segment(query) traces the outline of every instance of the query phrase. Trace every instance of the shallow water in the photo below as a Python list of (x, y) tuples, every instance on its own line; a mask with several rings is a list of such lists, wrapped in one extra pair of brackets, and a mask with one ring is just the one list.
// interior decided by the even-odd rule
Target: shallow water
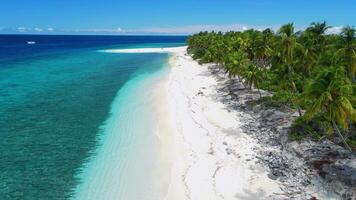
[[(110, 180), (117, 195), (132, 195), (129, 182), (136, 181), (135, 176), (128, 177), (127, 174), (132, 174), (140, 178), (141, 167), (148, 169), (154, 167), (155, 139), (150, 107), (150, 94), (147, 89), (155, 83), (155, 78), (163, 75), (168, 55), (164, 54), (116, 54), (102, 53), (97, 50), (114, 47), (163, 46), (173, 46), (185, 40), (183, 38), (164, 40), (155, 38), (155, 44), (148, 41), (140, 43), (124, 43), (109, 41), (102, 42), (82, 41), (71, 46), (68, 41), (62, 38), (59, 43), (47, 43), (50, 48), (46, 51), (43, 43), (34, 53), (17, 43), (23, 39), (16, 38), (12, 48), (10, 40), (0, 36), (0, 109), (0, 199), (67, 199), (89, 194), (85, 192), (87, 184), (99, 174), (110, 179), (110, 173), (115, 172), (119, 180)], [(144, 191), (153, 191), (143, 183), (141, 195), (148, 194)], [(107, 174), (91, 172), (93, 168), (107, 170)], [(5, 48), (12, 52), (18, 49), (19, 55), (6, 55)], [(93, 195), (102, 194), (95, 188)], [(112, 161), (115, 165), (106, 165)], [(107, 184), (103, 191), (108, 191)], [(115, 168), (104, 168), (109, 166), (115, 166)], [(148, 180), (151, 175), (146, 173)], [(32, 37), (25, 40), (34, 40)]]
[[(155, 177), (156, 170), (163, 169), (158, 166), (159, 154), (159, 146), (158, 139), (155, 134), (157, 124), (156, 123), (155, 98), (154, 91), (161, 82), (161, 77), (165, 76), (168, 71), (163, 69), (149, 72), (142, 73), (129, 81), (120, 89), (112, 105), (110, 117), (103, 128), (103, 133), (100, 139), (101, 147), (98, 148), (96, 157), (89, 161), (80, 177), (83, 177), (83, 184), (79, 185), (75, 199), (91, 200), (102, 199), (141, 199), (150, 200), (163, 199), (156, 181), (160, 177)], [(163, 66), (166, 62), (158, 62), (150, 65)]]

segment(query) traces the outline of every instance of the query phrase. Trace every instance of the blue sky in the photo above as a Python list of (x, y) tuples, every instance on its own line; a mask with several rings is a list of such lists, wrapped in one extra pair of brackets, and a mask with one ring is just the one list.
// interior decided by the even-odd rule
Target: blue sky
[(56, 33), (101, 34), (158, 33), (189, 33), (201, 30), (223, 30), (253, 28), (277, 27), (283, 23), (292, 22), (299, 28), (303, 28), (312, 22), (325, 20), (331, 25), (339, 27), (345, 25), (356, 25), (356, 0), (256, 0), (130, 0), (12, 0), (1, 0), (0, 13), (0, 33)]

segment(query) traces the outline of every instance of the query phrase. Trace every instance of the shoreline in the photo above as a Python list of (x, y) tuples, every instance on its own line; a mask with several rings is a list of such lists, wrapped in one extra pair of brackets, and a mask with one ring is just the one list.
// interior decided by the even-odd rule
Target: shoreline
[[(73, 191), (73, 197), (70, 199), (83, 199), (87, 200), (94, 199), (139, 199), (146, 194), (149, 199), (160, 199), (165, 186), (164, 183), (168, 182), (164, 174), (168, 174), (169, 170), (169, 166), (165, 160), (160, 158), (160, 142), (156, 135), (157, 129), (156, 123), (157, 119), (156, 113), (156, 103), (159, 99), (159, 93), (164, 90), (158, 87), (168, 73), (165, 68), (166, 59), (162, 58), (161, 62), (154, 64), (161, 65), (161, 69), (154, 72), (146, 73), (141, 73), (133, 77), (124, 84), (117, 93), (111, 104), (109, 115), (105, 122), (101, 125), (97, 148), (93, 154), (82, 167), (76, 178), (81, 181)], [(160, 180), (158, 185), (155, 180), (158, 175), (162, 176)]]
[[(120, 50), (114, 53), (170, 53), (169, 73), (160, 89), (161, 100), (157, 101), (159, 127), (157, 136), (160, 140), (162, 157), (170, 165), (170, 174), (168, 186), (163, 188), (165, 200), (238, 199), (309, 199), (313, 197), (324, 199), (340, 199), (338, 195), (319, 177), (315, 171), (306, 172), (308, 168), (302, 156), (298, 156), (279, 143), (279, 135), (274, 132), (287, 129), (295, 113), (283, 113), (273, 110), (271, 115), (264, 114), (271, 111), (259, 107), (251, 110), (246, 109), (247, 101), (258, 98), (257, 91), (248, 91), (240, 88), (242, 84), (236, 80), (230, 79), (213, 64), (200, 65), (187, 54), (185, 46), (178, 48), (160, 48)], [(269, 95), (267, 91), (262, 91), (263, 95)], [(298, 144), (291, 147), (298, 149)]]
[(174, 145), (178, 147), (182, 146), (187, 153), (185, 160), (185, 167), (180, 165), (184, 169), (174, 169), (171, 174), (176, 174), (181, 173), (181, 181), (185, 188), (185, 199), (228, 199), (265, 198), (274, 193), (281, 192), (279, 188), (279, 183), (268, 178), (268, 173), (264, 166), (253, 165), (245, 160), (253, 160), (253, 149), (256, 144), (253, 139), (240, 133), (240, 118), (236, 117), (236, 113), (228, 111), (225, 106), (216, 97), (216, 79), (208, 73), (207, 68), (203, 67), (186, 54), (186, 51), (172, 53), (171, 72), (167, 92), (170, 99), (172, 114), (175, 118), (175, 123), (180, 126), (179, 131), (175, 132), (182, 140)]

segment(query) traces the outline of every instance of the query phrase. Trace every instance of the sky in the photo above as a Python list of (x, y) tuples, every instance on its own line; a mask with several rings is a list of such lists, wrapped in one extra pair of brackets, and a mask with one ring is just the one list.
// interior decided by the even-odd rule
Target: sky
[(275, 29), (281, 25), (292, 21), (298, 29), (303, 29), (312, 22), (318, 22), (324, 20), (336, 30), (345, 25), (356, 26), (356, 0), (124, 0), (0, 0), (0, 34), (11, 33), (66, 34), (188, 34), (204, 30), (215, 30), (219, 31), (242, 30), (249, 28), (262, 29), (268, 27)]

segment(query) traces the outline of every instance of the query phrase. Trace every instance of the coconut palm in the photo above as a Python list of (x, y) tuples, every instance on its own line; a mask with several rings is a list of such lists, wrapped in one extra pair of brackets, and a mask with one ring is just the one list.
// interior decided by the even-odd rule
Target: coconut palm
[(332, 26), (328, 26), (326, 22), (325, 21), (321, 23), (319, 22), (315, 23), (314, 21), (306, 30), (305, 33), (306, 33), (310, 36), (311, 36), (314, 41), (314, 44), (319, 51), (321, 51), (324, 49), (322, 48), (325, 44), (325, 38), (324, 36), (326, 32)]
[(273, 34), (271, 30), (267, 29), (262, 32), (255, 31), (253, 38), (251, 39), (252, 43), (252, 47), (251, 49), (253, 53), (253, 58), (252, 62), (256, 65), (262, 68), (266, 68), (270, 65), (270, 61), (272, 53), (272, 42)]
[(243, 72), (243, 76), (251, 91), (253, 86), (256, 87), (259, 93), (260, 98), (262, 97), (259, 86), (262, 81), (263, 81), (264, 75), (262, 68), (259, 67), (253, 64), (251, 64), (247, 66)]
[(327, 30), (328, 29), (332, 27), (330, 25), (329, 27), (325, 21), (321, 22), (314, 22), (310, 24), (312, 25), (305, 30), (313, 33), (319, 36), (322, 36)]
[(319, 55), (317, 49), (312, 43), (307, 42), (302, 46), (298, 46), (298, 48), (296, 50), (296, 71), (305, 75), (306, 78), (310, 77), (312, 71), (315, 65), (317, 64)]
[(325, 48), (326, 39), (325, 38), (325, 33), (330, 26), (327, 26), (325, 21), (322, 23), (313, 23), (307, 28), (305, 32), (302, 33), (300, 38), (299, 38), (301, 45), (298, 45), (297, 52), (296, 50), (297, 56), (297, 70), (302, 73), (304, 73), (308, 78), (311, 74), (311, 72), (318, 60), (318, 57), (324, 52)]
[(263, 44), (262, 42), (262, 44), (264, 48), (263, 55), (264, 59), (269, 62), (269, 61), (271, 57), (273, 52), (272, 48), (273, 42), (273, 31), (270, 29), (268, 28), (262, 31)]
[[(294, 74), (296, 61), (295, 60), (295, 50), (297, 46), (300, 46), (297, 41), (297, 38), (294, 32), (294, 25), (291, 23), (284, 25), (279, 29), (278, 34), (280, 35), (280, 39), (277, 48), (277, 55), (279, 56), (280, 60), (279, 66), (280, 70), (285, 71), (283, 72), (287, 73), (279, 78), (286, 78), (289, 82), (288, 87), (292, 92), (295, 96), (297, 94), (297, 90), (296, 85), (294, 80), (295, 72)], [(297, 105), (298, 112), (300, 116), (302, 116), (301, 109)]]
[(331, 66), (333, 67), (322, 68), (314, 79), (310, 82), (306, 88), (304, 95), (305, 98), (309, 99), (311, 103), (309, 108), (307, 110), (305, 117), (308, 120), (312, 119), (316, 114), (321, 113), (325, 113), (325, 117), (335, 130), (336, 132), (343, 141), (344, 145), (350, 150), (351, 150), (344, 138), (344, 137), (339, 128), (340, 127), (345, 131), (348, 127), (348, 121), (356, 122), (356, 112), (354, 107), (353, 109), (353, 103), (355, 103), (355, 97), (353, 92), (354, 88), (350, 81), (346, 78), (344, 74), (344, 70), (342, 66)]
[(242, 51), (236, 51), (226, 56), (225, 63), (225, 70), (229, 77), (233, 77), (237, 76), (241, 81), (240, 75), (241, 76), (246, 66), (250, 65), (250, 62), (246, 54)]
[(340, 51), (344, 56), (346, 66), (347, 70), (347, 74), (350, 79), (350, 80), (355, 81), (356, 63), (356, 40), (355, 29), (349, 26), (348, 26), (344, 28), (343, 29), (341, 35), (342, 35), (343, 41), (343, 48), (340, 49)]
[(301, 116), (301, 105), (306, 111), (305, 118), (309, 120), (316, 116), (325, 118), (330, 130), (344, 140), (345, 131), (351, 124), (355, 124), (356, 88), (354, 83), (355, 79), (356, 47), (355, 28), (345, 27), (340, 35), (334, 34), (325, 34), (329, 26), (324, 22), (319, 23), (313, 23), (304, 31), (295, 32), (294, 25), (290, 23), (282, 26), (276, 34), (269, 29), (258, 31), (252, 29), (241, 32), (230, 31), (226, 33), (204, 32), (188, 37), (189, 52), (200, 62), (214, 62), (219, 64), (231, 78), (237, 76), (243, 84), (249, 88), (255, 87), (259, 90), (262, 87), (284, 95), (275, 95), (277, 102), (288, 102), (297, 107)]

